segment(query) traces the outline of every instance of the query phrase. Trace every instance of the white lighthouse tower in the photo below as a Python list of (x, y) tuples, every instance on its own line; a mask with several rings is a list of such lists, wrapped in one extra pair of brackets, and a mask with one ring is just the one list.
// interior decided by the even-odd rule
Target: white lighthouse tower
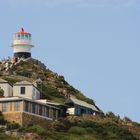
[(26, 58), (31, 57), (31, 48), (33, 47), (31, 38), (31, 34), (27, 32), (26, 33), (22, 27), (21, 30), (21, 31), (14, 34), (12, 45), (14, 56), (16, 58), (22, 58), (20, 57)]

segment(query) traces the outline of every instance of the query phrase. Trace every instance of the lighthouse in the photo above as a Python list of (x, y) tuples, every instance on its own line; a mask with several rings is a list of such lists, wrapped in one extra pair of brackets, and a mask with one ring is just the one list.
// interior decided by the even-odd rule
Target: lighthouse
[(27, 32), (26, 33), (22, 27), (20, 32), (16, 32), (13, 37), (12, 45), (14, 56), (15, 58), (19, 58), (23, 57), (21, 58), (26, 58), (31, 57), (31, 48), (33, 47), (31, 38), (31, 34)]

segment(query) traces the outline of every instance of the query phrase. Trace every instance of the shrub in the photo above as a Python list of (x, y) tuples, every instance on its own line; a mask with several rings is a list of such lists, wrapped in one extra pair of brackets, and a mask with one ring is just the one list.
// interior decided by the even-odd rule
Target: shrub
[(112, 135), (116, 136), (115, 137), (124, 139), (129, 140), (138, 140), (129, 132), (130, 131), (124, 128), (122, 128), (118, 126), (115, 124), (107, 123), (109, 124), (105, 124), (105, 126), (104, 126), (106, 130), (106, 131), (110, 132), (110, 135), (112, 132)]
[(83, 121), (79, 123), (79, 126), (85, 128), (89, 128), (87, 129), (91, 128), (94, 129), (92, 130), (98, 134), (104, 135), (105, 136), (107, 134), (103, 126), (100, 124), (93, 121), (87, 120), (88, 121)]
[(63, 123), (59, 121), (54, 122), (56, 121), (52, 122), (50, 128), (48, 129), (54, 129), (54, 130), (59, 132), (62, 131), (66, 130), (67, 129), (64, 123)]
[(81, 135), (86, 134), (87, 133), (86, 129), (81, 127), (75, 126), (73, 128), (72, 126), (69, 130), (69, 132), (74, 134)]
[(87, 127), (86, 130), (88, 133), (93, 133), (93, 129), (91, 127)]
[(77, 135), (79, 136), (71, 135), (66, 135), (68, 136), (64, 136), (59, 140), (97, 140), (97, 139), (93, 137), (95, 136), (81, 136)]
[(8, 131), (9, 130), (17, 129), (21, 126), (17, 123), (13, 123), (15, 122), (11, 123), (7, 123), (6, 127)]
[(1, 111), (0, 112), (0, 124), (4, 125), (6, 122), (4, 119), (4, 117)]
[(116, 116), (113, 112), (109, 111), (111, 112), (106, 113), (106, 117), (111, 118), (113, 122), (118, 123), (119, 123), (120, 117), (121, 116)]
[(32, 125), (34, 126), (31, 126), (25, 130), (28, 132), (37, 133), (39, 135), (46, 135), (46, 133), (45, 129), (37, 125)]

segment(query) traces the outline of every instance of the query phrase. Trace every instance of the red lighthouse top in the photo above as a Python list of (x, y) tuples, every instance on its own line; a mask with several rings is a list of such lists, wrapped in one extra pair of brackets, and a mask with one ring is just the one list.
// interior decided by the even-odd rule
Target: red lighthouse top
[(22, 27), (20, 32), (16, 32), (15, 34), (31, 34), (29, 33), (24, 31), (24, 27), (23, 29)]

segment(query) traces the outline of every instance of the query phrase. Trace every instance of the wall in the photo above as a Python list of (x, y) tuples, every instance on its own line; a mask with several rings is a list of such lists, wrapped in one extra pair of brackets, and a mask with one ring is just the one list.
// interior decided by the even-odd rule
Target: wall
[[(48, 117), (48, 119), (42, 116), (36, 115), (31, 113), (25, 112), (23, 110), (23, 101), (21, 101), (20, 104), (20, 111), (16, 112), (14, 110), (14, 102), (10, 102), (8, 105), (8, 112), (3, 112), (3, 113), (5, 120), (7, 120), (9, 122), (14, 122), (19, 124), (25, 126), (33, 124), (37, 124), (43, 127), (47, 127), (48, 122), (49, 122), (53, 119), (49, 119)], [(0, 112), (2, 108), (2, 104), (0, 104)], [(10, 103), (12, 103), (12, 107), (11, 105)]]
[(22, 116), (22, 125), (25, 126), (33, 124), (36, 124), (41, 126), (45, 128), (47, 128), (49, 124), (50, 121), (51, 123), (51, 120), (48, 120), (44, 118), (33, 115), (27, 113), (23, 113)]
[(34, 87), (33, 86), (33, 91), (32, 98), (33, 100), (37, 100), (40, 99), (40, 92)]
[(0, 87), (4, 90), (4, 95), (5, 97), (9, 97), (12, 96), (12, 86), (7, 83), (0, 83)]
[(3, 113), (5, 120), (7, 120), (9, 122), (14, 122), (19, 124), (22, 125), (22, 112), (16, 112), (8, 113), (10, 112), (7, 112)]
[[(33, 99), (34, 100), (40, 99), (40, 92), (32, 85), (17, 85), (13, 86), (13, 96), (17, 96), (25, 98)], [(25, 87), (25, 94), (20, 94), (20, 89), (21, 87)]]
[[(58, 110), (55, 109), (51, 107), (49, 109), (48, 119), (45, 115), (44, 117), (44, 111), (46, 111), (47, 114), (47, 111), (45, 110), (42, 109), (40, 116), (39, 114), (38, 116), (39, 112), (37, 114), (33, 114), (32, 111), (32, 102), (26, 101), (15, 100), (13, 101), (1, 101), (0, 104), (0, 111), (2, 111), (2, 103), (5, 102), (3, 103), (7, 102), (8, 104), (8, 106), (6, 112), (2, 112), (4, 116), (7, 121), (11, 122), (20, 123), (18, 124), (26, 126), (32, 124), (37, 124), (42, 126), (43, 127), (48, 127), (48, 122), (50, 122), (50, 121), (58, 119), (57, 116), (58, 118)], [(14, 107), (15, 106), (14, 102), (19, 102), (20, 104), (19, 109), (17, 112)], [(29, 102), (30, 103), (28, 107), (28, 112), (25, 112), (25, 102)], [(37, 103), (35, 104), (40, 105), (43, 107), (45, 106)], [(36, 111), (39, 111), (39, 108), (36, 108)]]
[(23, 126), (26, 126), (34, 124), (35, 125), (39, 125), (45, 128), (47, 128), (49, 124), (50, 121), (51, 123), (51, 120), (48, 120), (44, 118), (33, 115), (27, 113), (21, 112), (15, 112), (9, 113), (10, 112), (6, 113), (3, 113), (5, 119), (9, 122), (14, 122), (19, 124)]
[[(7, 110), (8, 108), (7, 112), (9, 113), (18, 112), (22, 112), (23, 110), (23, 101), (4, 101), (2, 102), (0, 102), (0, 111), (2, 111), (2, 105), (3, 102), (7, 103), (8, 103), (8, 105)], [(14, 104), (15, 102), (19, 102), (19, 110), (17, 111), (15, 111)], [(4, 112), (2, 113), (7, 113), (5, 112)]]
[[(33, 90), (33, 86), (31, 85), (16, 85), (14, 86), (13, 87), (13, 96), (20, 96), (20, 97), (32, 99)], [(25, 87), (25, 94), (20, 94), (20, 89), (21, 87)]]
[(14, 53), (21, 52), (31, 52), (31, 48), (33, 47), (31, 41), (32, 40), (14, 40), (12, 46), (13, 47), (13, 51)]
[(27, 45), (28, 46), (22, 45), (18, 45), (13, 47), (13, 51), (14, 53), (21, 52), (29, 52), (30, 54), (31, 50), (31, 46)]

